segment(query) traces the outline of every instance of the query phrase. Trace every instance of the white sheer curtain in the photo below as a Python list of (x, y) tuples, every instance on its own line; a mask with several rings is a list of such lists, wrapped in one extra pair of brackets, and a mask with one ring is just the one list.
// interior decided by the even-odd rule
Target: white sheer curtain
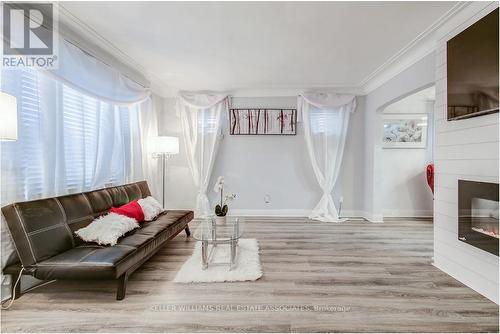
[(63, 39), (59, 45), (59, 61), (57, 69), (44, 71), (48, 75), (52, 76), (58, 81), (86, 95), (107, 103), (115, 105), (128, 105), (146, 100), (150, 95), (150, 90), (144, 87), (112, 67), (100, 60), (83, 51), (78, 47), (71, 43)]
[(152, 138), (158, 136), (158, 125), (157, 110), (161, 108), (162, 100), (155, 95), (151, 95), (153, 96), (140, 105), (140, 111), (141, 147), (142, 157), (141, 155), (142, 167), (141, 171), (144, 179), (147, 180), (152, 196), (157, 199), (161, 198), (162, 185), (161, 171), (160, 164), (161, 160), (153, 158)]
[(198, 217), (208, 216), (211, 212), (207, 192), (213, 167), (220, 141), (221, 117), (228, 112), (228, 99), (226, 94), (201, 94), (183, 93), (178, 97), (177, 106), (178, 112), (180, 116), (183, 129), (183, 135), (186, 146), (188, 161), (192, 174), (194, 182), (198, 192), (196, 200), (195, 215)]
[(308, 217), (312, 219), (327, 222), (340, 222), (345, 220), (339, 218), (338, 212), (331, 194), (338, 177), (341, 165), (348, 127), (350, 113), (354, 111), (356, 104), (355, 97), (351, 95), (342, 95), (333, 93), (315, 92), (313, 93), (305, 93), (298, 97), (298, 109), (302, 115), (307, 148), (314, 173), (322, 192), (321, 199)]

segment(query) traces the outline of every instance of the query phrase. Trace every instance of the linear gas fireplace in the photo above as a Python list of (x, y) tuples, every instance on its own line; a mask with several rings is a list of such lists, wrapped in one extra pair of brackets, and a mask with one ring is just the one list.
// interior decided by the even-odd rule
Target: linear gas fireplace
[(458, 224), (458, 239), (462, 241), (498, 256), (499, 252), (499, 183), (474, 182), (476, 181), (458, 180), (459, 213)]

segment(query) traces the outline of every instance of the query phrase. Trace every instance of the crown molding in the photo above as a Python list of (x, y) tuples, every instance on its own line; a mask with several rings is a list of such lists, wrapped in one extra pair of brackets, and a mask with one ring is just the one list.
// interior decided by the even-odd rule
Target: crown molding
[(128, 65), (133, 66), (140, 70), (145, 70), (140, 64), (117, 47), (110, 41), (105, 38), (96, 31), (86, 24), (73, 14), (60, 3), (59, 4), (59, 20), (64, 24), (74, 29), (77, 33), (81, 33), (83, 38), (88, 36), (92, 37), (92, 41), (118, 59)]
[(58, 3), (59, 23), (72, 30), (78, 36), (83, 39), (87, 40), (106, 53), (117, 60), (123, 65), (129, 68), (133, 72), (139, 73), (141, 75), (147, 80), (152, 92), (163, 97), (164, 92), (173, 93), (172, 89), (168, 86), (164, 84), (160, 78), (151, 73), (143, 66), (133, 58), (119, 48), (110, 41), (101, 35), (95, 30), (81, 20), (64, 7), (62, 3)]
[(470, 6), (471, 2), (459, 2), (444, 14), (430, 26), (380, 66), (373, 72), (360, 82), (359, 87), (364, 94), (367, 94), (384, 84), (386, 82), (434, 51), (435, 51), (438, 38), (436, 36), (439, 30), (443, 28), (456, 14)]
[[(297, 87), (289, 86), (276, 86), (274, 87), (246, 88), (240, 88), (227, 90), (221, 89), (220, 90), (225, 92), (233, 97), (291, 97), (291, 96), (295, 97), (307, 90), (314, 90), (333, 91), (337, 93), (345, 94), (362, 95), (362, 91), (358, 87), (352, 86), (323, 86), (309, 87), (295, 86)], [(176, 89), (169, 87), (168, 89), (164, 90), (162, 96), (168, 98), (177, 96), (184, 89)], [(201, 93), (204, 90), (194, 90)]]
[(289, 96), (293, 96), (295, 97), (307, 90), (315, 90), (334, 91), (337, 93), (358, 95), (362, 93), (358, 87), (338, 86), (319, 86), (317, 87), (273, 87), (255, 88), (257, 89), (249, 88), (245, 88), (230, 90), (229, 94), (234, 97), (256, 97)]

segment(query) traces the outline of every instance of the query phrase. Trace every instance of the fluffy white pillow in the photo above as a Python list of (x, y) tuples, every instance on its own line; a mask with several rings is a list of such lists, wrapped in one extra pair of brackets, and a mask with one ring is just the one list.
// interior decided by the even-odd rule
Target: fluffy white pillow
[(143, 211), (145, 221), (151, 221), (155, 219), (158, 215), (164, 211), (163, 207), (161, 205), (156, 199), (151, 196), (149, 196), (141, 200), (139, 198), (138, 203), (141, 207)]
[(135, 219), (114, 213), (110, 213), (107, 215), (99, 217), (87, 226), (76, 231), (74, 233), (86, 242), (95, 242), (101, 245), (110, 245), (112, 246), (116, 244), (118, 239), (126, 233), (134, 229), (139, 227), (139, 225)]

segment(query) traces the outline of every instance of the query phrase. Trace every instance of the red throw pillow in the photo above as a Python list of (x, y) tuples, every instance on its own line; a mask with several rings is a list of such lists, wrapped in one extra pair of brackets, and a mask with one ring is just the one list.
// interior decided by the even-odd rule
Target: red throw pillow
[(138, 222), (140, 222), (144, 221), (144, 213), (141, 207), (137, 201), (138, 200), (134, 200), (130, 202), (129, 203), (119, 207), (113, 207), (108, 211), (110, 212), (126, 216), (134, 219)]

